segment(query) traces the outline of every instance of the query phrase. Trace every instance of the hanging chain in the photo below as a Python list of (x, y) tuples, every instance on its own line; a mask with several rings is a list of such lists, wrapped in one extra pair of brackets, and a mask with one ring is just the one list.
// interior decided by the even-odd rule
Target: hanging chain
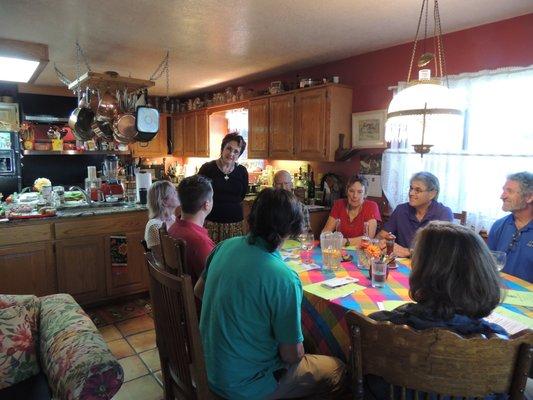
[(169, 97), (169, 52), (168, 50), (165, 56), (159, 65), (154, 72), (150, 77), (149, 80), (153, 81), (159, 79), (165, 72), (166, 76), (166, 98), (168, 101)]
[(92, 71), (92, 70), (89, 64), (86, 56), (83, 50), (79, 44), (80, 43), (76, 42), (76, 45), (78, 57), (78, 63), (81, 59), (85, 65), (86, 68), (88, 72)]
[(440, 74), (441, 78), (445, 77), (446, 81), (446, 85), (449, 87), (448, 77), (446, 73), (446, 66), (444, 50), (444, 46), (442, 42), (442, 33), (440, 15), (438, 4), (438, 0), (435, 0), (434, 8), (435, 22), (437, 33), (438, 56), (440, 67)]
[(426, 4), (426, 0), (423, 0), (418, 22), (418, 24), (415, 36), (412, 54), (411, 57), (409, 68), (407, 80), (407, 83), (411, 82), (410, 81), (411, 74), (417, 46), (418, 41), (418, 37), (422, 19), (424, 8)]
[(61, 82), (67, 86), (70, 85), (71, 81), (58, 69), (56, 64), (54, 61), (54, 70), (56, 74), (56, 75)]

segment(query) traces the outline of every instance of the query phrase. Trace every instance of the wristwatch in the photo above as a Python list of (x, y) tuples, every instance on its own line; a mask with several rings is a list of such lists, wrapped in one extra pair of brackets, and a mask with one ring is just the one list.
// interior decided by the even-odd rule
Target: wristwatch
[(349, 238), (346, 238), (345, 247), (346, 247), (350, 246), (350, 242)]

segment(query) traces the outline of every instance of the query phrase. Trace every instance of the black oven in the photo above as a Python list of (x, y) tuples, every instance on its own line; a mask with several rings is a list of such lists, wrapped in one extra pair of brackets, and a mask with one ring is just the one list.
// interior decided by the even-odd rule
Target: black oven
[(17, 132), (0, 131), (0, 193), (3, 193), (4, 198), (14, 192), (20, 192), (22, 177), (21, 167), (20, 142)]

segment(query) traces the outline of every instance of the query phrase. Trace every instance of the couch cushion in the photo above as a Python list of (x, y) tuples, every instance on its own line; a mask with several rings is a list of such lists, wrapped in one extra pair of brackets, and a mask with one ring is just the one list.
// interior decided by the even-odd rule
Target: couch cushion
[(0, 391), (0, 400), (48, 400), (52, 399), (52, 395), (50, 391), (46, 377), (41, 371), (40, 373), (14, 385), (1, 390)]
[(0, 294), (0, 310), (6, 308), (16, 305), (24, 306), (28, 312), (29, 321), (30, 323), (35, 345), (37, 345), (38, 341), (39, 320), (40, 310), (40, 302), (39, 298), (33, 295), (10, 295)]
[(39, 373), (39, 366), (37, 360), (34, 340), (31, 328), (31, 319), (30, 314), (24, 306), (18, 305), (0, 309), (0, 389), (8, 387)]

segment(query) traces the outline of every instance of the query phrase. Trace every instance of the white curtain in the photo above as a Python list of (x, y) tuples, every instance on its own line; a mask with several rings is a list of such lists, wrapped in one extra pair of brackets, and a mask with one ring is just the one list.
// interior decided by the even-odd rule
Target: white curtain
[(441, 188), (439, 200), (456, 212), (468, 211), (467, 224), (478, 230), (482, 228), (489, 229), (493, 222), (504, 215), (499, 198), (506, 176), (511, 173), (527, 170), (533, 172), (533, 66), (526, 68), (509, 68), (493, 71), (483, 71), (473, 74), (464, 74), (449, 77), (449, 86), (464, 103), (466, 107), (464, 124), (462, 128), (454, 129), (448, 126), (443, 146), (436, 142), (430, 153), (421, 158), (419, 154), (414, 153), (409, 143), (391, 143), (391, 148), (383, 153), (382, 182), (384, 193), (393, 207), (407, 200), (410, 175), (419, 171), (428, 171), (439, 177)]

